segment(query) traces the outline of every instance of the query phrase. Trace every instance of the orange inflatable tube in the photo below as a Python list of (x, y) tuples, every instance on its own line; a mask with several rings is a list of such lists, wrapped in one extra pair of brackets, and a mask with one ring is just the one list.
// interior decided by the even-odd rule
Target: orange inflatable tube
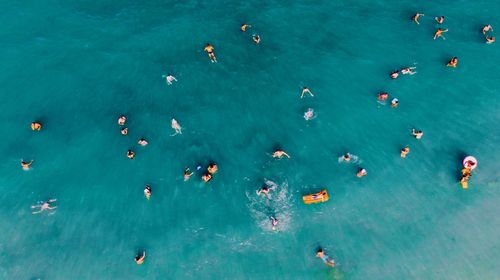
[(303, 200), (305, 204), (309, 204), (325, 202), (329, 200), (329, 198), (328, 194), (326, 190), (323, 190), (317, 193), (303, 196)]

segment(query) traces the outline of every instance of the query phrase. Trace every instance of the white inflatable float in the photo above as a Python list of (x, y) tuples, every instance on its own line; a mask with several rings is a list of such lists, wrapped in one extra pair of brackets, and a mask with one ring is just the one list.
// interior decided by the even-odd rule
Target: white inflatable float
[(475, 157), (471, 156), (466, 156), (463, 161), (463, 165), (465, 168), (469, 168), (471, 170), (475, 169), (477, 166), (477, 161)]

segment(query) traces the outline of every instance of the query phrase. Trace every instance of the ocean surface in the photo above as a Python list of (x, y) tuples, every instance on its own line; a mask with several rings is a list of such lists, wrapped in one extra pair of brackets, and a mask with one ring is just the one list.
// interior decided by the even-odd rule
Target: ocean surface
[[(0, 6), (0, 99), (0, 158), (0, 279), (454, 279), (500, 279), (500, 96), (499, 83), (500, 43), (486, 45), (480, 28), (487, 23), (500, 30), (499, 1), (412, 1), (408, 0), (252, 1), (128, 1), (47, 1), (1, 1)], [(187, 182), (183, 182), (183, 169), (216, 161), (220, 170), (208, 184), (202, 183), (199, 171)], [(473, 154), (479, 161), (466, 191), (458, 183), (462, 158)], [(304, 205), (301, 196), (327, 189), (331, 200), (322, 204)], [(31, 204), (57, 197), (55, 211), (32, 215)], [(279, 184), (269, 199), (255, 194), (266, 178)], [(445, 15), (446, 40), (432, 40), (437, 24), (433, 17)], [(378, 93), (384, 91), (399, 99), (398, 109), (376, 102)], [(392, 70), (416, 65), (417, 75), (389, 79)], [(336, 268), (327, 267), (314, 254), (320, 246), (336, 261)], [(211, 63), (203, 49), (206, 43), (214, 45), (218, 63)], [(129, 134), (122, 137), (116, 118), (125, 113)], [(358, 158), (355, 163), (339, 163), (338, 158), (347, 151)], [(270, 156), (277, 147), (286, 151), (292, 158), (274, 159)], [(183, 126), (183, 134), (172, 137), (171, 118)], [(133, 259), (140, 250), (148, 252), (143, 266), (136, 265)], [(424, 131), (424, 137), (417, 141), (409, 133), (413, 127)], [(23, 172), (19, 160), (34, 160), (31, 170)], [(169, 87), (162, 75), (171, 73), (179, 80)], [(444, 66), (454, 55), (460, 59), (457, 69)], [(308, 86), (315, 96), (300, 98), (301, 88)], [(313, 107), (316, 117), (306, 122), (303, 112)], [(418, 26), (410, 19), (415, 12), (425, 13)], [(144, 185), (151, 184), (152, 196), (148, 202), (143, 193)], [(398, 151), (407, 144), (412, 150), (404, 160)], [(30, 131), (32, 121), (42, 122), (43, 131)], [(279, 219), (278, 230), (272, 231), (269, 216)], [(355, 176), (361, 166), (369, 173), (364, 179)], [(136, 143), (142, 136), (150, 142), (145, 148)], [(127, 149), (135, 150), (135, 160), (126, 159)], [(253, 25), (244, 33), (239, 30), (242, 22)], [(254, 33), (262, 38), (258, 45), (251, 40)]]

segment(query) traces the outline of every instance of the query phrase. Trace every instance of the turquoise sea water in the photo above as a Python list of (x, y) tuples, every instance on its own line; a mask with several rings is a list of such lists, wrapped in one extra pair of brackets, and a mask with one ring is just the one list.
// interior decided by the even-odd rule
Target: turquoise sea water
[[(500, 101), (498, 86), (499, 44), (486, 45), (480, 30), (485, 23), (499, 28), (500, 3), (493, 1), (321, 1), (101, 1), (5, 1), (0, 4), (1, 107), (0, 180), (0, 279), (500, 279), (500, 239), (499, 142)], [(188, 183), (181, 178), (184, 168), (217, 161), (220, 171), (208, 185), (201, 182), (197, 173)], [(471, 154), (480, 161), (467, 190), (462, 190), (457, 182), (463, 156)], [(54, 214), (31, 215), (31, 204), (56, 197), (58, 208)], [(303, 205), (301, 195), (328, 189), (331, 201), (317, 205)], [(256, 197), (255, 192), (266, 177), (280, 185), (270, 199)], [(376, 94), (384, 90), (401, 102), (396, 110), (376, 102)], [(391, 80), (388, 76), (392, 69), (416, 65), (418, 74)], [(337, 261), (336, 269), (327, 268), (314, 254), (319, 245)], [(446, 40), (432, 40), (438, 15), (445, 15)], [(219, 63), (211, 64), (202, 49), (208, 41), (214, 46)], [(357, 164), (339, 164), (337, 158), (347, 151), (359, 157)], [(130, 135), (121, 136), (116, 120), (125, 113)], [(291, 154), (291, 159), (273, 160), (270, 155), (277, 146)], [(170, 119), (175, 118), (183, 127), (183, 134), (171, 138)], [(147, 251), (146, 263), (138, 267), (132, 259), (140, 249)], [(35, 159), (31, 171), (22, 171), (19, 159)], [(272, 232), (268, 216), (273, 215), (280, 219), (279, 232)], [(168, 87), (161, 75), (171, 72), (179, 81)], [(31, 132), (29, 124), (37, 119), (45, 125), (41, 132)], [(302, 114), (311, 106), (318, 116), (307, 123)], [(419, 142), (409, 134), (412, 126), (426, 133)], [(301, 87), (308, 86), (316, 97), (300, 99)], [(398, 150), (408, 144), (412, 150), (407, 159), (400, 159)], [(148, 202), (143, 195), (144, 184), (151, 184), (154, 193)], [(458, 69), (444, 66), (453, 55), (460, 58)], [(425, 13), (418, 26), (409, 19), (416, 11)], [(361, 180), (354, 175), (360, 166), (370, 173)], [(238, 29), (242, 22), (254, 25), (244, 34)], [(261, 35), (262, 42), (256, 46), (250, 38), (253, 33)], [(137, 154), (132, 162), (124, 156), (131, 147)], [(143, 136), (150, 144), (140, 148), (136, 143)]]

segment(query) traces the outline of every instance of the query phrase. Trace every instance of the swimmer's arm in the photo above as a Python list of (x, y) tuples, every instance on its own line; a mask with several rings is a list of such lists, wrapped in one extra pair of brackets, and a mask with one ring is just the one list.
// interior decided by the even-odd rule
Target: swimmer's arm
[(50, 206), (46, 209), (53, 210), (51, 209), (56, 209), (57, 207), (58, 206), (50, 207)]
[(31, 213), (33, 214), (37, 214), (42, 212), (44, 210), (41, 210), (37, 211)]
[(291, 157), (285, 152), (282, 153), (289, 158)]

